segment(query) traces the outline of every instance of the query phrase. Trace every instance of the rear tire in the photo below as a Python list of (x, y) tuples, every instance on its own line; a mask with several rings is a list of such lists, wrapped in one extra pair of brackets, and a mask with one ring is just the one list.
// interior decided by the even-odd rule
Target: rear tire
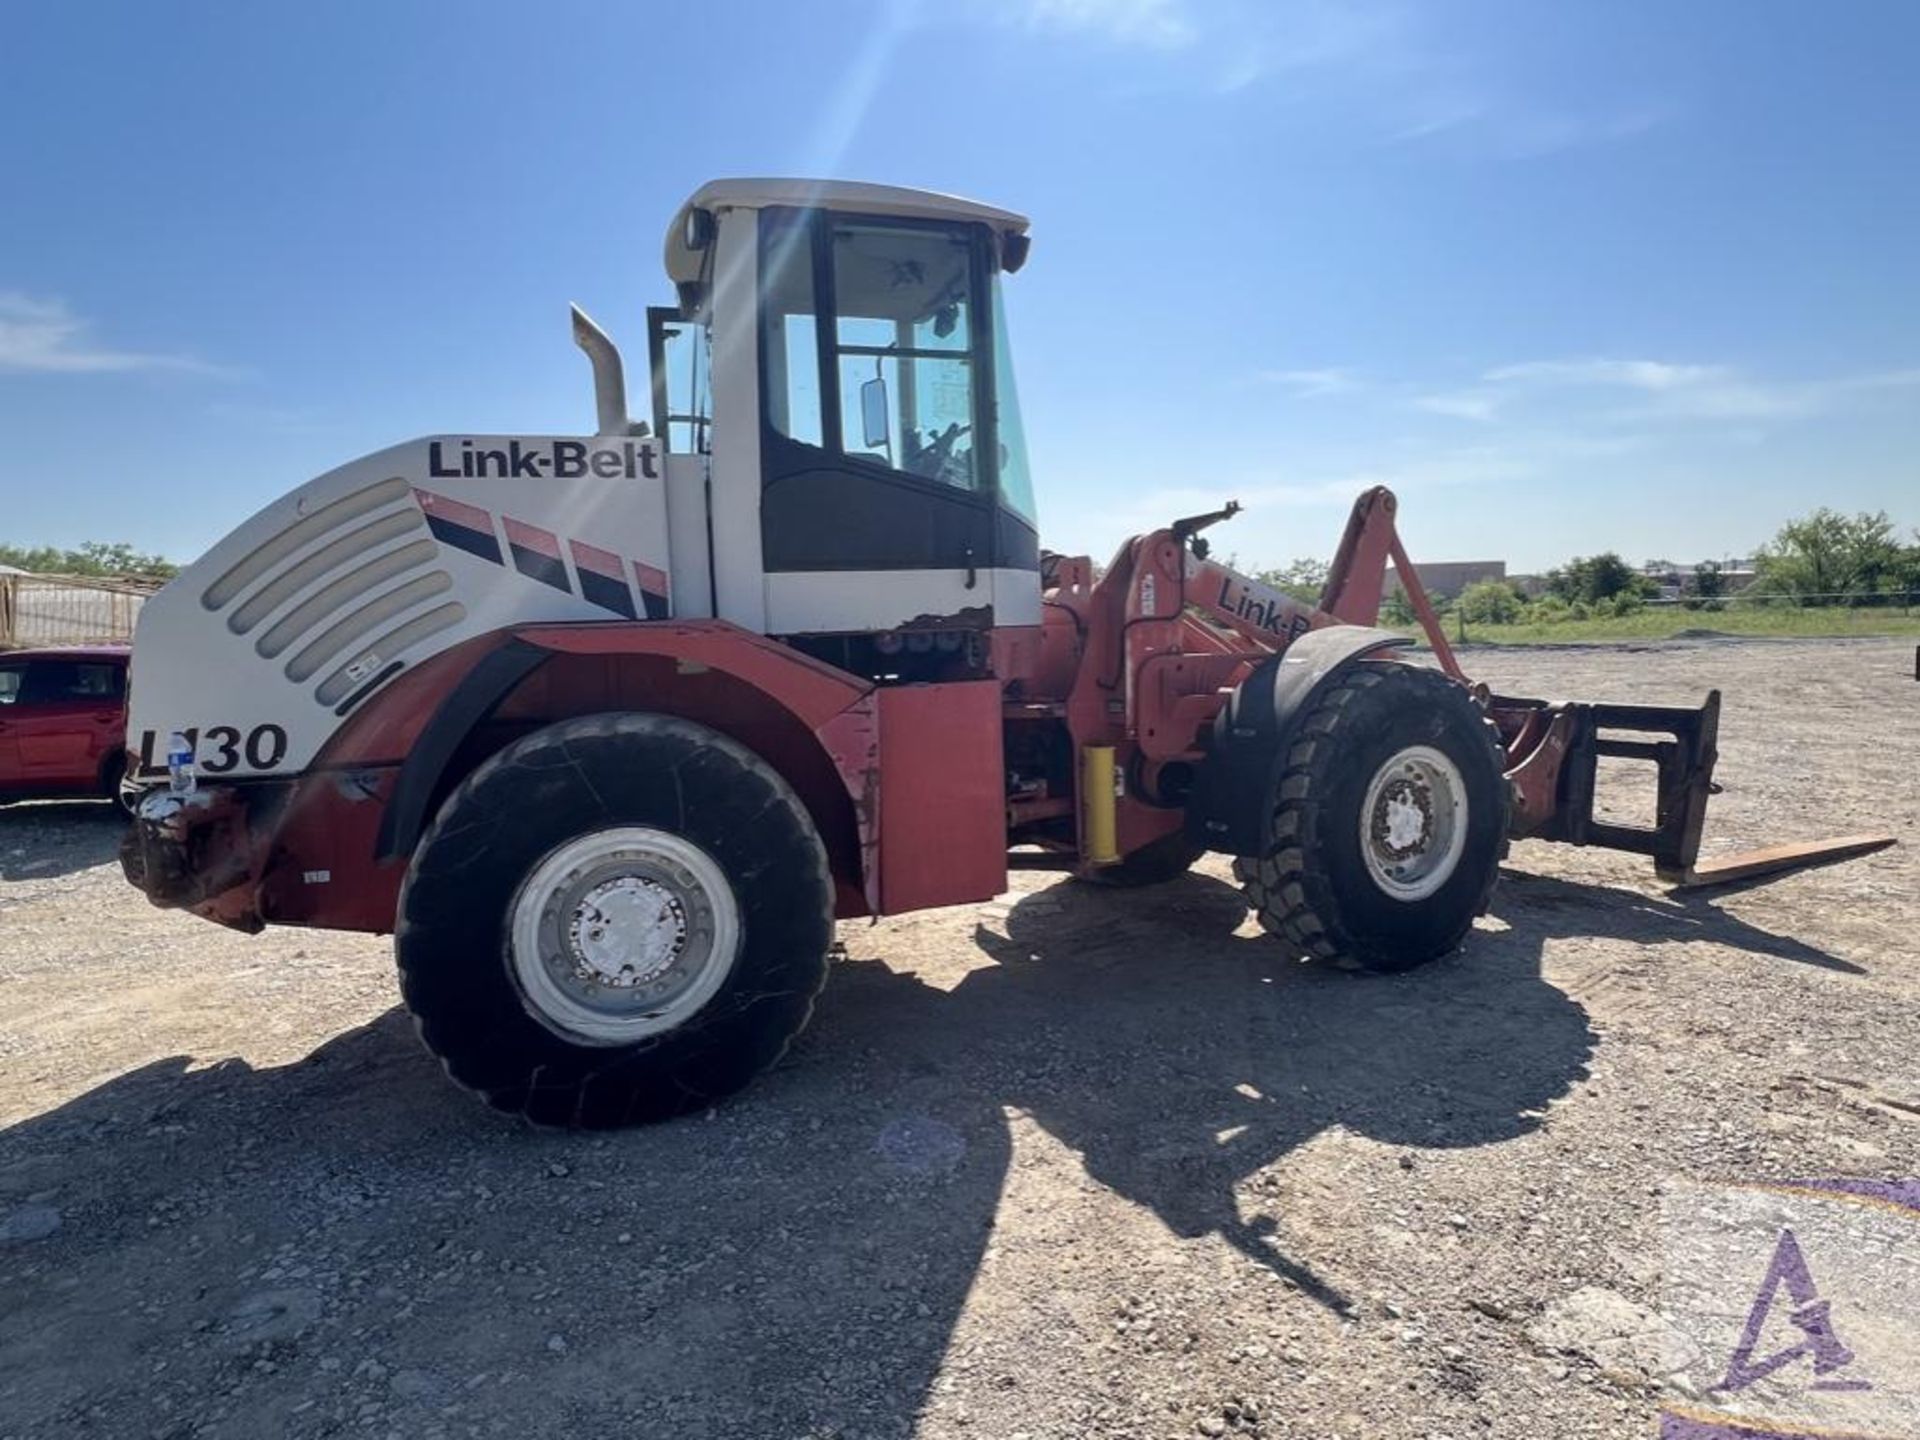
[(805, 808), (776, 771), (730, 738), (688, 721), (656, 715), (609, 714), (564, 721), (527, 736), (484, 762), (446, 801), (416, 852), (401, 894), (395, 944), (402, 991), (422, 1039), (454, 1079), (496, 1107), (544, 1124), (599, 1128), (654, 1121), (708, 1107), (774, 1063), (804, 1026), (824, 980), (833, 932), (831, 883), (825, 850)]
[(1453, 951), (1485, 908), (1507, 847), (1508, 790), (1497, 732), (1464, 688), (1436, 671), (1369, 660), (1352, 666), (1312, 706), (1293, 736), (1275, 800), (1273, 850), (1265, 857), (1237, 859), (1233, 868), (1262, 927), (1303, 956), (1379, 971), (1407, 970)]

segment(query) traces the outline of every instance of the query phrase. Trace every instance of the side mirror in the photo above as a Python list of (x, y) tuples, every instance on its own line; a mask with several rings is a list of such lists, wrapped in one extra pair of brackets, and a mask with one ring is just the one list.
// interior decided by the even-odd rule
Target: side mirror
[(683, 228), (682, 243), (687, 250), (697, 252), (706, 249), (712, 242), (714, 231), (714, 217), (711, 211), (699, 207), (686, 212)]
[(863, 445), (868, 448), (890, 447), (890, 405), (887, 385), (884, 378), (876, 377), (863, 382), (860, 389), (860, 401), (863, 429)]

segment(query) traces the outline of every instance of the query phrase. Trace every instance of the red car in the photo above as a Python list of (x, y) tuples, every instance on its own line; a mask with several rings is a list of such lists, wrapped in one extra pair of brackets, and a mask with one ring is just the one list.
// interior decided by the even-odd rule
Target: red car
[(129, 650), (125, 647), (99, 646), (0, 652), (0, 803), (27, 798), (82, 797), (117, 798), (124, 761)]

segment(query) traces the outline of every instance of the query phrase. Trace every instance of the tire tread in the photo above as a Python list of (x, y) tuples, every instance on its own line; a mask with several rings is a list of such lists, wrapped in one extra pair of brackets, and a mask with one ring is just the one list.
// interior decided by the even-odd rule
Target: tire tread
[[(1381, 971), (1405, 968), (1421, 959), (1402, 964), (1358, 946), (1341, 919), (1321, 848), (1311, 843), (1320, 822), (1320, 793), (1327, 785), (1327, 765), (1342, 748), (1342, 731), (1356, 722), (1355, 701), (1383, 686), (1407, 692), (1405, 704), (1431, 703), (1449, 690), (1471, 705), (1465, 691), (1438, 672), (1394, 662), (1364, 661), (1351, 667), (1316, 701), (1299, 725), (1278, 784), (1272, 827), (1275, 848), (1265, 856), (1235, 858), (1232, 868), (1262, 929), (1289, 945), (1300, 957)], [(1495, 862), (1487, 865), (1472, 913), (1484, 914), (1509, 843), (1503, 814)], [(1492, 721), (1481, 714), (1479, 727), (1497, 774), (1504, 776), (1504, 751)]]

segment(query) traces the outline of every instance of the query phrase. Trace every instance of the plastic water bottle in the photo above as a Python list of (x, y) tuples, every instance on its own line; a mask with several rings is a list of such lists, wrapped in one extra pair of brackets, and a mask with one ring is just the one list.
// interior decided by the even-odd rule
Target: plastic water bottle
[(196, 790), (197, 781), (194, 763), (194, 746), (182, 732), (173, 732), (169, 738), (167, 760), (171, 793), (183, 796), (192, 794)]

